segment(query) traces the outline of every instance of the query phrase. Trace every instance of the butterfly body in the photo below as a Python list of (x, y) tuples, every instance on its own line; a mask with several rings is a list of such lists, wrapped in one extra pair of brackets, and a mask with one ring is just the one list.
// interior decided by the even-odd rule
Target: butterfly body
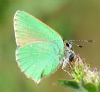
[[(37, 83), (39, 83), (42, 78), (49, 75), (53, 73), (58, 69), (61, 64), (59, 63), (63, 62), (64, 56), (65, 58), (65, 60), (69, 58), (68, 54), (70, 52), (70, 48), (68, 46), (69, 52), (67, 51), (67, 58), (64, 53), (65, 53), (65, 48), (64, 43), (61, 37), (58, 33), (48, 26), (36, 18), (23, 11), (19, 11), (19, 10), (15, 13), (14, 18), (14, 27), (16, 42), (18, 49), (17, 47), (16, 54), (16, 60), (22, 72), (24, 72), (27, 77), (31, 78)], [(68, 60), (65, 62), (69, 62)]]
[(65, 66), (70, 62), (74, 61), (74, 60), (76, 56), (76, 55), (72, 47), (72, 43), (69, 41), (66, 42), (65, 40), (64, 45), (65, 43), (64, 52), (63, 63), (62, 61), (63, 65), (62, 63), (62, 68), (65, 72), (67, 70), (63, 69), (67, 67)]

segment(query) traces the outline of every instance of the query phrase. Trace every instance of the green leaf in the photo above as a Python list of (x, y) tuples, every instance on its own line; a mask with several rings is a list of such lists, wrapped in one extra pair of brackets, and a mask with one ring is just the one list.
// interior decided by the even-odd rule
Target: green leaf
[(89, 92), (98, 92), (97, 89), (97, 88), (94, 84), (88, 83), (89, 84), (84, 84), (84, 88)]
[(58, 81), (61, 85), (65, 87), (69, 87), (75, 89), (79, 89), (79, 87), (78, 83), (74, 81), (64, 80), (58, 80)]

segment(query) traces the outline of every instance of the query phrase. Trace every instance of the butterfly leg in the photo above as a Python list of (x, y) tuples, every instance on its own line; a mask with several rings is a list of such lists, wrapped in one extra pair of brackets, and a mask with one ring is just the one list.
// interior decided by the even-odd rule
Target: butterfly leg
[(69, 62), (69, 59), (68, 58), (64, 58), (63, 61), (62, 65), (62, 69), (66, 72), (66, 67)]

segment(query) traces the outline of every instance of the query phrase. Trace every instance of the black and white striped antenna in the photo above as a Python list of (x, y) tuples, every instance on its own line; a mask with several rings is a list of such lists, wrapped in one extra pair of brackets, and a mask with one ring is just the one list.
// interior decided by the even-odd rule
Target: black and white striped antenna
[(76, 46), (81, 48), (85, 46), (81, 45), (80, 45), (75, 42), (81, 42), (88, 43), (92, 43), (96, 41), (92, 40), (65, 40), (64, 43), (69, 43), (73, 45), (73, 44), (76, 45)]

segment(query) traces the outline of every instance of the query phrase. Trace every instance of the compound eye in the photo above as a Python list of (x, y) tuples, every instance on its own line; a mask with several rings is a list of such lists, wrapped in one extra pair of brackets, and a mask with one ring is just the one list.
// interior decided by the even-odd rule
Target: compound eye
[(66, 43), (66, 46), (69, 47), (69, 43)]

